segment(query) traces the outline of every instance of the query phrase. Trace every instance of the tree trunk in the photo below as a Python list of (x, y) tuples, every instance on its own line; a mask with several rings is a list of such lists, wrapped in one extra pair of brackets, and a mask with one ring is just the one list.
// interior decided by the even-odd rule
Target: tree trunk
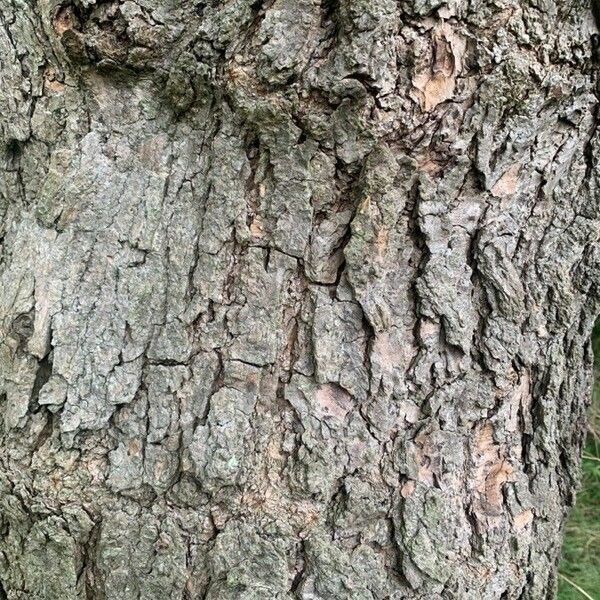
[(591, 375), (590, 333), (600, 302), (600, 203), (595, 172), (599, 143), (596, 131), (596, 28), (589, 0), (472, 1), (383, 0), (2, 0), (0, 8), (0, 236), (0, 436), (0, 596), (12, 600), (327, 600), (546, 599), (554, 596), (562, 524), (574, 497)]

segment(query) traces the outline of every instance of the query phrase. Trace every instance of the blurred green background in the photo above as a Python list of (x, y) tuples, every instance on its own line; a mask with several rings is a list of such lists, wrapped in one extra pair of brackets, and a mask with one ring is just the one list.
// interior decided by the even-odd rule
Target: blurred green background
[(567, 523), (560, 567), (558, 600), (582, 600), (586, 598), (600, 600), (600, 323), (597, 323), (594, 331), (593, 342), (595, 362), (595, 380), (592, 405), (590, 409), (589, 430), (582, 460), (583, 472), (581, 487), (577, 495), (576, 504)]

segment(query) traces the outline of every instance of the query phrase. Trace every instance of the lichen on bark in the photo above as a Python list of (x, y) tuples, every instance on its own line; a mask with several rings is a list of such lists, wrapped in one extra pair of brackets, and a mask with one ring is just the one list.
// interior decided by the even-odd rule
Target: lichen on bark
[(574, 498), (591, 372), (590, 330), (599, 311), (599, 247), (596, 25), (588, 0), (470, 2), (331, 0), (182, 0), (5, 0), (0, 9), (0, 596), (13, 600), (293, 600), (446, 600), (456, 598), (535, 600), (553, 597), (562, 525)]

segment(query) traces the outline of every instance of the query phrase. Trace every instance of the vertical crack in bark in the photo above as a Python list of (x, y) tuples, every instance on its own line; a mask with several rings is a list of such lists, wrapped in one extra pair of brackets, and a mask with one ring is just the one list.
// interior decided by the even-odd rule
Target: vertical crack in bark
[(300, 598), (301, 589), (306, 567), (306, 552), (305, 543), (302, 539), (298, 545), (298, 548), (294, 568), (295, 574), (290, 587), (290, 593), (295, 597)]

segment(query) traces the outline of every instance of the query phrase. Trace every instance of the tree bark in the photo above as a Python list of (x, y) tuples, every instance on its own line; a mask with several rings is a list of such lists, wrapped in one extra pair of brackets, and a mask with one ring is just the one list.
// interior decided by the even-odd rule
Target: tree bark
[(0, 7), (0, 237), (0, 582), (0, 597), (16, 600), (341, 600), (552, 599), (563, 523), (574, 498), (591, 376), (590, 332), (599, 308), (600, 206), (596, 174), (596, 24), (588, 0), (428, 1), (424, 0), (2, 0)]

